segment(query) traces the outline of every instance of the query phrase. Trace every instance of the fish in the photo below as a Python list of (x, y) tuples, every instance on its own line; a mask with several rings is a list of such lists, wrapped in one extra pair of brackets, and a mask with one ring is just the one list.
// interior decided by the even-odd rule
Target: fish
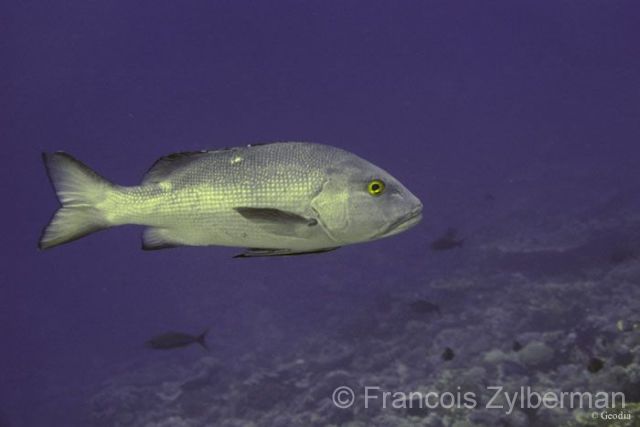
[(208, 350), (206, 339), (208, 329), (198, 335), (191, 335), (186, 333), (170, 331), (153, 337), (145, 343), (148, 348), (164, 350), (186, 347), (195, 343), (197, 343), (205, 349)]
[(604, 362), (600, 359), (596, 357), (592, 357), (587, 364), (587, 370), (592, 373), (596, 373), (600, 371), (604, 366)]
[(619, 265), (635, 259), (637, 256), (636, 252), (632, 249), (628, 247), (616, 247), (611, 253), (609, 257), (610, 263), (614, 265)]
[(412, 312), (419, 314), (430, 314), (434, 313), (440, 315), (441, 315), (441, 311), (440, 307), (436, 304), (423, 299), (419, 299), (410, 303), (409, 306)]
[(446, 361), (450, 361), (454, 359), (455, 355), (454, 351), (451, 349), (452, 348), (446, 347), (441, 356), (442, 360)]
[(457, 230), (453, 228), (449, 228), (442, 237), (435, 240), (431, 243), (431, 249), (435, 251), (440, 251), (453, 249), (457, 247), (462, 247), (465, 239), (457, 239)]
[(127, 187), (113, 184), (64, 151), (43, 155), (44, 163), (61, 205), (43, 232), (39, 244), (39, 249), (49, 249), (81, 238), (94, 232), (125, 224), (146, 225), (142, 238), (142, 248), (147, 251), (183, 246), (225, 246), (248, 248), (237, 257), (281, 256), (328, 252), (344, 246), (393, 236), (418, 224), (422, 218), (422, 202), (388, 172), (348, 151), (327, 145), (301, 142), (279, 142), (217, 150), (177, 153), (160, 158), (146, 173), (140, 185)]

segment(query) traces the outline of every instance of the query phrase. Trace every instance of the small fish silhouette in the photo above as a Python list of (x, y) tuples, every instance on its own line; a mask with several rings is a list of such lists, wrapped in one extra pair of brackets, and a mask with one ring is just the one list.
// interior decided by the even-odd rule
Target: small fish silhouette
[(165, 350), (185, 347), (195, 343), (201, 345), (204, 349), (208, 349), (206, 341), (207, 330), (198, 335), (193, 335), (180, 332), (167, 332), (152, 338), (146, 343), (147, 347), (154, 349), (158, 349)]
[(451, 348), (447, 347), (443, 352), (441, 356), (441, 357), (444, 361), (448, 361), (452, 360), (455, 356), (455, 354), (453, 350)]
[(437, 239), (431, 243), (431, 249), (435, 251), (440, 251), (449, 250), (453, 249), (457, 247), (462, 247), (465, 239), (457, 239), (457, 230), (453, 228), (449, 228), (442, 237)]

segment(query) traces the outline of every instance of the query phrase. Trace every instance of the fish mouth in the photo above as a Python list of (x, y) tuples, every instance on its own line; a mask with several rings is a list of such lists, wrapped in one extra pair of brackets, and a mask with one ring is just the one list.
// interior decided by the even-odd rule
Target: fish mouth
[(394, 235), (404, 231), (412, 227), (421, 221), (422, 217), (422, 205), (410, 212), (406, 215), (393, 222), (382, 232), (377, 237), (386, 237)]

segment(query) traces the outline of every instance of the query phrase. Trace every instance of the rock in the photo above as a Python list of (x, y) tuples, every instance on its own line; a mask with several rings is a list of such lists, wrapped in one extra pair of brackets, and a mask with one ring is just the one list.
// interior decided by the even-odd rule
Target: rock
[(518, 359), (526, 366), (538, 368), (542, 368), (550, 365), (554, 358), (555, 353), (553, 349), (541, 342), (537, 341), (533, 341), (526, 345), (518, 354)]
[(504, 362), (513, 360), (512, 356), (507, 354), (502, 351), (498, 349), (494, 349), (485, 353), (483, 357), (484, 362), (490, 365), (496, 365), (500, 364)]
[(296, 391), (295, 387), (286, 384), (277, 374), (258, 374), (253, 376), (243, 384), (244, 398), (243, 403), (239, 406), (259, 411), (268, 411), (280, 402), (289, 399)]
[(633, 363), (634, 359), (634, 354), (626, 347), (621, 347), (617, 347), (612, 358), (612, 362), (617, 365), (625, 367)]
[(406, 414), (413, 417), (417, 417), (422, 418), (428, 416), (430, 411), (423, 399), (419, 398), (414, 398), (416, 399), (407, 400), (404, 402)]
[(352, 345), (341, 343), (327, 342), (318, 352), (313, 360), (309, 361), (313, 369), (323, 371), (346, 368), (350, 366), (353, 360), (355, 352)]

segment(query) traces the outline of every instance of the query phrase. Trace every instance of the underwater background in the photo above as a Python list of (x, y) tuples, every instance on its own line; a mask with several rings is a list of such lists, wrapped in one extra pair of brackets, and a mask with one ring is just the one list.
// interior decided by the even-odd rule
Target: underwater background
[[(0, 170), (3, 210), (0, 304), (0, 426), (455, 426), (639, 425), (640, 390), (640, 7), (633, 1), (527, 2), (491, 1), (360, 2), (316, 1), (106, 2), (68, 0), (60, 2), (6, 2), (2, 4), (0, 128), (4, 162)], [(227, 147), (271, 141), (314, 141), (349, 150), (390, 172), (424, 202), (424, 218), (418, 226), (390, 238), (311, 256), (234, 260), (238, 248), (190, 248), (141, 252), (139, 226), (118, 227), (45, 252), (37, 250), (38, 237), (58, 205), (41, 160), (41, 152), (68, 151), (117, 184), (135, 185), (156, 158), (175, 152)], [(515, 391), (528, 386), (539, 391), (624, 392), (631, 420), (592, 420), (590, 409), (516, 408), (512, 413), (483, 407), (492, 394), (489, 385)], [(362, 399), (364, 386), (403, 392), (474, 392), (478, 397), (478, 408), (380, 408), (380, 400), (366, 409)], [(209, 352), (196, 345), (166, 352), (144, 348), (148, 338), (171, 329), (197, 334), (208, 328)], [(343, 410), (331, 401), (338, 386), (352, 387), (358, 399)], [(463, 244), (442, 250), (433, 243), (454, 228)]]

